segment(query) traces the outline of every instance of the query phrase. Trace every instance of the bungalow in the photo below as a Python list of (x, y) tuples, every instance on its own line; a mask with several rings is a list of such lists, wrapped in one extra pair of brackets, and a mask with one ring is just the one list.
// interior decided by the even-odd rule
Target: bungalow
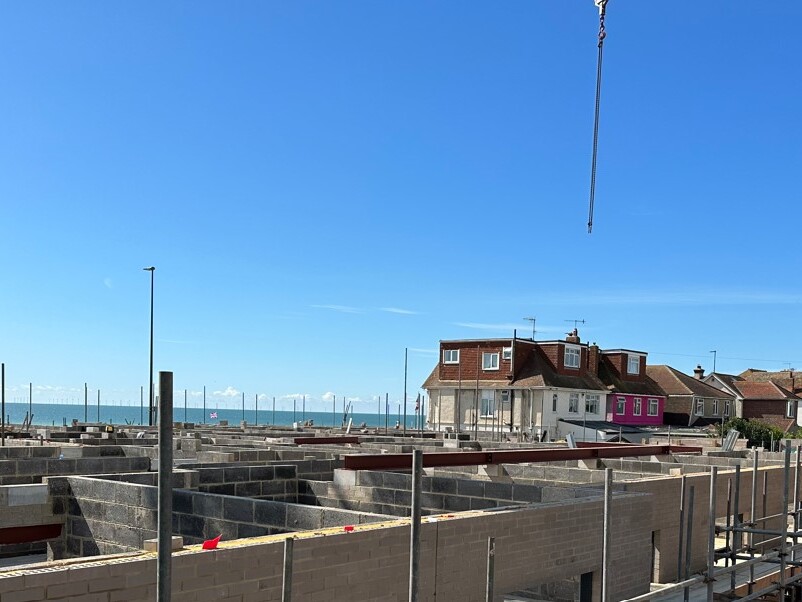
[(655, 381), (647, 374), (646, 360), (648, 356), (646, 352), (621, 349), (601, 351), (598, 375), (608, 389), (606, 417), (607, 421), (621, 425), (657, 426), (663, 424), (663, 415), (666, 398), (665, 394)]
[(655, 365), (646, 367), (647, 375), (666, 393), (664, 416), (664, 423), (677, 426), (704, 426), (724, 420), (735, 415), (733, 406), (735, 401), (735, 396), (703, 382), (704, 371), (699, 365), (694, 371), (694, 378), (666, 365)]
[(797, 414), (800, 398), (796, 395), (773, 381), (751, 382), (740, 376), (717, 373), (712, 373), (704, 377), (704, 381), (716, 388), (731, 394), (736, 397), (735, 408), (735, 415), (747, 419), (754, 419), (779, 428), (786, 432), (798, 429)]
[(561, 418), (603, 421), (606, 414), (605, 402), (608, 391), (597, 375), (599, 347), (582, 343), (575, 328), (564, 340), (540, 341), (520, 338), (440, 341), (440, 360), (422, 386), (428, 391), (430, 403), (427, 412), (428, 423), (437, 430), (497, 432), (520, 432), (543, 441), (564, 436), (559, 423)]

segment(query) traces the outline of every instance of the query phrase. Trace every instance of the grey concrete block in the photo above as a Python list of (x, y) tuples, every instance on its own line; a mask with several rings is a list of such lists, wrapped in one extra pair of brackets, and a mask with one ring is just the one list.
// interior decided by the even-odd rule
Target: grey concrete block
[(287, 523), (287, 505), (281, 502), (263, 501), (255, 501), (254, 508), (255, 513), (254, 518), (255, 523), (262, 525), (269, 525), (284, 528)]
[(383, 482), (385, 487), (396, 489), (402, 489), (411, 490), (411, 476), (406, 474), (388, 472), (383, 474)]
[(179, 518), (178, 534), (199, 538), (204, 536), (204, 529), (206, 525), (206, 518), (199, 516), (181, 514)]
[(484, 483), (484, 493), (485, 497), (495, 499), (512, 500), (512, 483), (503, 483), (490, 481)]
[(254, 467), (250, 467), (250, 471), (249, 480), (255, 481), (259, 481), (264, 480), (273, 479), (275, 475), (275, 471), (273, 466), (256, 466)]
[(262, 494), (262, 482), (244, 482), (235, 484), (235, 495), (241, 497), (254, 497)]
[(199, 470), (199, 484), (220, 483), (224, 483), (224, 469), (220, 468), (203, 468)]
[(274, 465), (275, 473), (275, 479), (296, 479), (296, 467), (293, 465)]
[(198, 493), (193, 495), (193, 510), (195, 514), (208, 517), (222, 518), (223, 514), (223, 498), (214, 495)]
[(257, 525), (241, 523), (237, 525), (237, 537), (240, 538), (257, 537), (269, 534), (268, 528)]
[(481, 481), (476, 481), (463, 479), (457, 480), (457, 493), (462, 496), (479, 497), (484, 497), (484, 483)]
[(448, 495), (443, 495), (443, 510), (445, 511), (458, 512), (470, 510), (471, 506), (470, 502), (471, 498), (467, 497)]
[(496, 507), (497, 505), (495, 501), (483, 498), (470, 498), (471, 510), (478, 510), (492, 508)]
[(224, 482), (227, 483), (243, 482), (248, 480), (249, 476), (249, 467), (233, 467), (229, 468), (224, 468)]
[(254, 501), (249, 499), (240, 499), (232, 497), (226, 497), (223, 502), (223, 518), (230, 521), (252, 523), (254, 520)]
[(431, 485), (431, 491), (434, 493), (440, 493), (457, 494), (457, 483), (455, 479), (442, 477), (434, 477), (430, 479)]
[(193, 504), (194, 494), (191, 492), (183, 490), (172, 490), (173, 498), (172, 503), (173, 512), (188, 514), (193, 514)]

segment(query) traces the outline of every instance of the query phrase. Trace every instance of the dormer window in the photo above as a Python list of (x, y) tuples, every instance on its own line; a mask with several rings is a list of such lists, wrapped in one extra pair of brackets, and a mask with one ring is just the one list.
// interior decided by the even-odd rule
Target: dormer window
[(449, 350), (447, 349), (443, 351), (443, 364), (459, 364), (459, 350), (455, 349)]
[(628, 374), (635, 375), (640, 374), (640, 356), (634, 355), (628, 355), (628, 365), (627, 370)]
[(483, 370), (499, 370), (499, 352), (491, 353), (486, 352), (482, 354), (482, 366)]
[(577, 347), (572, 347), (566, 346), (564, 356), (564, 366), (568, 368), (580, 368), (580, 349)]
[(504, 347), (502, 351), (502, 359), (505, 360), (510, 360), (512, 355), (512, 347)]

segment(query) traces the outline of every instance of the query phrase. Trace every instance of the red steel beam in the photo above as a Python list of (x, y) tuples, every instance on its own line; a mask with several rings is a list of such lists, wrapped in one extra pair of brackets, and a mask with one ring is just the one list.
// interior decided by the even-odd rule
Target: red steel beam
[[(523, 450), (500, 450), (481, 452), (440, 452), (423, 454), (423, 467), (430, 467), (482, 465), (512, 463), (529, 463), (593, 459), (600, 458), (619, 458), (658, 455), (664, 455), (674, 452), (702, 452), (701, 448), (695, 447), (660, 445), (619, 445), (617, 446), (583, 447), (578, 449), (564, 448), (531, 449)], [(344, 468), (352, 470), (388, 470), (411, 468), (411, 454), (372, 454), (370, 455), (344, 455)]]
[(61, 533), (62, 524), (49, 524), (47, 525), (42, 525), (15, 527), (0, 528), (0, 544), (15, 544), (35, 542), (52, 539), (59, 537)]
[(298, 445), (311, 444), (359, 444), (360, 440), (359, 436), (332, 436), (330, 437), (298, 437), (294, 438), (294, 443)]

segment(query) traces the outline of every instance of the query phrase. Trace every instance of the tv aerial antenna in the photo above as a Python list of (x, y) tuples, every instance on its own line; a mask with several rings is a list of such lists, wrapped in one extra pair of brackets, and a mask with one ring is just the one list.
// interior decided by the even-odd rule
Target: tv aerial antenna
[(566, 322), (572, 322), (574, 326), (574, 330), (578, 329), (577, 328), (577, 324), (582, 324), (582, 325), (586, 324), (584, 319), (567, 319)]
[(536, 330), (535, 329), (536, 317), (524, 317), (523, 320), (526, 321), (530, 321), (532, 324), (532, 339), (534, 342)]

